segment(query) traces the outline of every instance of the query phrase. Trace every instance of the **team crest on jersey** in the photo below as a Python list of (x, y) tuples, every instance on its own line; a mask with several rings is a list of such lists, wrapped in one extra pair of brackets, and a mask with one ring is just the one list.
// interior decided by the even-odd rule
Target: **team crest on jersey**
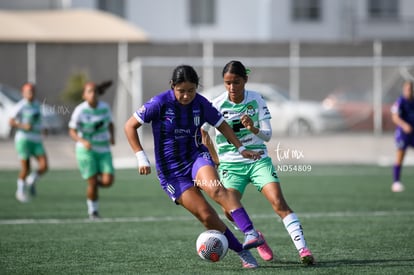
[(194, 124), (197, 128), (199, 126), (201, 121), (200, 116), (200, 111), (199, 109), (195, 109), (194, 111), (193, 109), (193, 118)]
[(193, 120), (194, 118), (194, 124), (197, 128), (200, 124), (200, 116), (196, 115), (198, 116), (194, 116)]
[(255, 110), (253, 106), (252, 105), (248, 105), (247, 107), (246, 114), (251, 117), (255, 115)]

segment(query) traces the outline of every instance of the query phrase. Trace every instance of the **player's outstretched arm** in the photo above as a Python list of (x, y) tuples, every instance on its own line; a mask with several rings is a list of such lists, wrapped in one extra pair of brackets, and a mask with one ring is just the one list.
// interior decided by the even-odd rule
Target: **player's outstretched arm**
[(246, 149), (242, 144), (235, 134), (233, 130), (228, 124), (227, 122), (223, 121), (217, 128), (227, 139), (227, 140), (235, 146), (243, 157), (256, 160), (261, 158), (260, 153), (250, 150), (246, 150)]

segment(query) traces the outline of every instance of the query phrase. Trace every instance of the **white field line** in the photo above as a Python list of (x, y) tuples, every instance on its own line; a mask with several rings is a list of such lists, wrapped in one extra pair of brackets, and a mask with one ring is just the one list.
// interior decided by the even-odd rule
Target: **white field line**
[[(6, 219), (0, 220), (0, 225), (12, 225), (35, 224), (64, 224), (99, 223), (128, 223), (158, 222), (181, 221), (192, 221), (196, 219), (191, 215), (187, 216), (173, 216), (155, 217), (151, 216), (145, 217), (126, 217), (106, 218), (102, 218), (98, 220), (80, 219)], [(331, 212), (309, 213), (298, 213), (299, 218), (335, 218), (358, 217), (382, 217), (405, 216), (414, 216), (414, 211), (367, 211), (365, 212)], [(276, 214), (254, 214), (250, 215), (253, 220), (258, 219), (265, 219), (276, 218)], [(221, 216), (222, 220), (225, 216)]]

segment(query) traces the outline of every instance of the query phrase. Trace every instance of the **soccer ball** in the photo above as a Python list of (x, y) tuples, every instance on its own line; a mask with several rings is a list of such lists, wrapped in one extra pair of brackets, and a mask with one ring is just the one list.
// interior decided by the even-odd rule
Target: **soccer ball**
[(228, 250), (228, 241), (224, 234), (219, 231), (215, 230), (208, 230), (201, 233), (198, 237), (196, 243), (196, 249), (199, 256), (204, 260), (212, 262), (216, 262), (224, 258)]

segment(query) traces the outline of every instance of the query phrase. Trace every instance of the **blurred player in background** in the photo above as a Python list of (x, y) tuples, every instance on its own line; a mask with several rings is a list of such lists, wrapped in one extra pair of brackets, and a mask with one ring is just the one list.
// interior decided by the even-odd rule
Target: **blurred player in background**
[[(16, 129), (15, 140), (15, 145), (18, 156), (21, 162), (21, 169), (18, 176), (17, 184), (16, 199), (22, 202), (27, 202), (29, 199), (26, 188), (28, 187), (31, 195), (34, 196), (36, 193), (36, 183), (38, 178), (48, 170), (48, 165), (47, 156), (42, 141), (42, 130), (44, 130), (42, 124), (41, 105), (35, 98), (35, 85), (31, 83), (27, 83), (23, 85), (21, 90), (23, 98), (15, 105), (9, 122), (11, 126)], [(30, 157), (34, 156), (38, 163), (38, 169), (30, 173)]]
[(409, 146), (414, 147), (414, 106), (413, 89), (413, 85), (412, 81), (406, 81), (403, 85), (403, 89), (402, 94), (396, 101), (393, 105), (391, 109), (392, 117), (393, 122), (396, 124), (395, 137), (395, 141), (397, 149), (395, 162), (393, 168), (393, 183), (391, 188), (393, 192), (400, 192), (404, 191), (404, 185), (400, 182), (402, 166), (406, 150)]
[(99, 219), (98, 198), (98, 187), (110, 187), (114, 181), (114, 170), (110, 145), (115, 145), (114, 134), (114, 126), (112, 120), (112, 114), (109, 105), (102, 101), (98, 100), (98, 96), (104, 93), (106, 88), (111, 85), (100, 85), (90, 82), (85, 84), (83, 92), (83, 96), (84, 102), (80, 103), (73, 111), (69, 124), (69, 135), (76, 143), (76, 156), (78, 165), (82, 178), (87, 181), (87, 206), (88, 214), (90, 219)]
[[(197, 93), (199, 78), (192, 66), (182, 65), (174, 69), (170, 83), (171, 89), (157, 95), (137, 110), (125, 124), (125, 133), (132, 149), (137, 156), (139, 173), (146, 175), (151, 172), (150, 164), (141, 144), (137, 131), (144, 123), (152, 123), (157, 174), (162, 188), (176, 204), (181, 205), (193, 215), (208, 229), (215, 229), (223, 232), (229, 242), (229, 248), (238, 253), (244, 268), (254, 268), (258, 266), (255, 259), (248, 250), (263, 243), (263, 239), (254, 228), (250, 219), (239, 200), (225, 189), (219, 180), (217, 173), (208, 150), (202, 143), (200, 129), (205, 121), (218, 128), (229, 141), (242, 158), (256, 159), (261, 158), (259, 154), (244, 148), (222, 116), (211, 104), (208, 100)], [(202, 194), (201, 190), (227, 210), (241, 230), (246, 234), (243, 245), (237, 240)]]
[[(214, 160), (219, 167), (220, 178), (226, 188), (237, 197), (241, 199), (247, 185), (251, 183), (263, 194), (270, 203), (273, 209), (281, 218), (299, 254), (301, 261), (306, 265), (314, 265), (314, 258), (307, 246), (300, 221), (296, 215), (290, 208), (284, 199), (278, 177), (271, 159), (268, 155), (265, 143), (270, 140), (272, 133), (270, 121), (271, 117), (265, 101), (260, 94), (252, 91), (245, 90), (245, 85), (248, 79), (246, 67), (239, 61), (230, 61), (223, 69), (222, 75), (226, 92), (214, 99), (213, 104), (223, 115), (227, 123), (232, 127), (238, 138), (246, 148), (261, 153), (261, 158), (256, 160), (241, 158), (222, 134), (216, 131), (216, 143), (218, 154), (208, 135), (209, 128), (208, 124), (203, 126), (206, 144)], [(273, 253), (266, 242), (257, 248), (260, 256), (265, 260), (273, 260)], [(231, 215), (225, 210), (226, 216), (233, 222)]]

